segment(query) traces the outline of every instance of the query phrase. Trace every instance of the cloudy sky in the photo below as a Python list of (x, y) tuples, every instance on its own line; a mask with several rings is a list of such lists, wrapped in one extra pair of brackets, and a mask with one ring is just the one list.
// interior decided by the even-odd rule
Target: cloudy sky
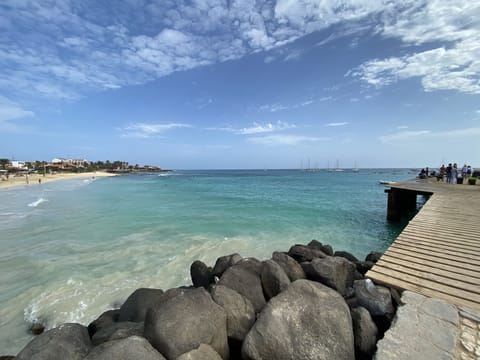
[(438, 166), (443, 162), (480, 164), (480, 2), (469, 0), (257, 0), (114, 0), (1, 0), (0, 8), (0, 157), (21, 160), (46, 160), (56, 157), (86, 158), (92, 160), (122, 160), (142, 164), (148, 163), (171, 168), (295, 168), (307, 165), (325, 167), (338, 163), (343, 167), (403, 167)]

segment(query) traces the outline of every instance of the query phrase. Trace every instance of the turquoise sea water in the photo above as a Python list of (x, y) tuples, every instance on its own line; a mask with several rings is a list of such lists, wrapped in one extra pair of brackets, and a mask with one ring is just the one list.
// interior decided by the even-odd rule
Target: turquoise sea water
[(383, 169), (354, 172), (304, 172), (296, 170), (242, 171), (178, 171), (168, 174), (150, 174), (62, 181), (19, 188), (0, 190), (0, 337), (0, 354), (15, 354), (29, 341), (28, 322), (39, 321), (51, 327), (63, 322), (77, 322), (88, 324), (104, 311), (117, 306), (137, 287), (167, 288), (190, 284), (189, 266), (197, 258), (212, 266), (217, 257), (234, 252), (263, 259), (269, 258), (274, 250), (286, 250), (295, 243), (306, 243), (313, 239), (330, 244), (337, 250), (346, 250), (362, 258), (371, 250), (384, 251), (401, 230), (401, 226), (386, 222), (386, 195), (378, 180), (399, 181), (414, 177), (408, 170)]

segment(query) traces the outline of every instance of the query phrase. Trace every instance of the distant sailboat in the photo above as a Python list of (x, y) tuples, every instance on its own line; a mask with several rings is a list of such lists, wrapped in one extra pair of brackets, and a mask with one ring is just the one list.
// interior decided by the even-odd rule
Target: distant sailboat
[(353, 172), (357, 173), (358, 171), (359, 173), (359, 167), (358, 169), (357, 164), (355, 160), (354, 165)]
[(343, 172), (344, 170), (339, 167), (339, 161), (337, 158), (336, 163), (336, 168), (333, 170), (336, 172)]

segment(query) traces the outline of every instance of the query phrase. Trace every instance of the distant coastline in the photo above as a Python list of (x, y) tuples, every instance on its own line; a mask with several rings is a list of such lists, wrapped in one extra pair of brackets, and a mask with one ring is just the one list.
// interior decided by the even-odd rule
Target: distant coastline
[(97, 171), (95, 172), (70, 173), (42, 174), (28, 174), (28, 183), (27, 180), (27, 175), (15, 176), (9, 176), (9, 178), (0, 182), (0, 189), (11, 188), (15, 187), (28, 186), (38, 186), (42, 184), (61, 180), (76, 179), (88, 179), (98, 177), (104, 177), (115, 176), (119, 174), (109, 172), (101, 171)]

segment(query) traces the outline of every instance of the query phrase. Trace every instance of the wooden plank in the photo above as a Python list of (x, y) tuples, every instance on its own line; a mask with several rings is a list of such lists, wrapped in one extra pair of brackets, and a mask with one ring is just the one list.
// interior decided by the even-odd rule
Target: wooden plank
[[(472, 265), (480, 268), (480, 260), (472, 259), (458, 255), (459, 254), (451, 253), (446, 251), (438, 252), (433, 253), (433, 249), (430, 247), (417, 244), (414, 247), (416, 252), (426, 255), (434, 255), (437, 257), (444, 259), (454, 259), (457, 261), (462, 261), (462, 263)], [(404, 242), (394, 242), (391, 247), (409, 249), (407, 248), (412, 247), (411, 244)]]
[(448, 273), (445, 275), (444, 273), (437, 271), (434, 273), (431, 272), (431, 269), (427, 269), (419, 267), (413, 267), (407, 263), (407, 265), (390, 262), (390, 261), (381, 260), (376, 263), (376, 266), (395, 271), (401, 273), (407, 274), (411, 276), (426, 280), (435, 282), (456, 288), (462, 290), (469, 291), (476, 294), (480, 295), (480, 287), (477, 282), (465, 281), (450, 277)]
[(429, 297), (433, 297), (442, 299), (455, 305), (468, 307), (474, 309), (480, 309), (480, 304), (476, 302), (463, 299), (443, 293), (430, 289), (421, 287), (413, 283), (410, 283), (402, 279), (384, 275), (376, 272), (373, 269), (366, 273), (366, 277), (377, 283), (382, 284), (393, 287), (403, 290), (409, 290)]
[(463, 264), (460, 268), (458, 265), (458, 261), (453, 260), (449, 259), (443, 259), (436, 256), (431, 256), (432, 254), (428, 255), (419, 253), (413, 249), (407, 249), (400, 247), (395, 247), (395, 248), (391, 246), (387, 251), (389, 255), (391, 252), (405, 256), (415, 259), (419, 259), (421, 261), (425, 260), (439, 263), (459, 268), (475, 272), (480, 272), (480, 267), (475, 265), (467, 264)]
[(473, 272), (465, 274), (465, 273), (459, 271), (460, 269), (440, 264), (436, 264), (432, 262), (428, 262), (424, 261), (420, 263), (415, 261), (406, 260), (395, 256), (384, 254), (380, 260), (384, 261), (389, 263), (402, 265), (407, 267), (411, 267), (423, 271), (428, 272), (428, 271), (436, 273), (443, 276), (455, 279), (476, 285), (480, 283), (480, 274)]
[(419, 278), (405, 273), (399, 273), (395, 271), (391, 271), (379, 266), (380, 267), (375, 267), (374, 272), (381, 273), (387, 276), (392, 276), (398, 277), (398, 274), (400, 274), (402, 280), (426, 288), (433, 290), (456, 297), (463, 299), (480, 303), (480, 295), (466, 291), (453, 287), (433, 281), (426, 279)]
[(425, 295), (444, 299), (454, 304), (480, 309), (480, 230), (480, 192), (478, 188), (460, 185), (451, 185), (422, 180), (397, 183), (391, 186), (391, 191), (404, 190), (422, 194), (431, 194), (425, 203), (381, 258), (366, 275), (376, 281), (387, 285), (417, 292)]
[(433, 249), (447, 253), (451, 253), (468, 258), (473, 259), (478, 259), (478, 255), (476, 255), (477, 250), (471, 247), (460, 246), (453, 246), (449, 244), (442, 241), (437, 241), (430, 239), (417, 236), (412, 236), (408, 234), (402, 234), (396, 239), (404, 243), (412, 243), (413, 241), (413, 246), (420, 245), (431, 246)]

